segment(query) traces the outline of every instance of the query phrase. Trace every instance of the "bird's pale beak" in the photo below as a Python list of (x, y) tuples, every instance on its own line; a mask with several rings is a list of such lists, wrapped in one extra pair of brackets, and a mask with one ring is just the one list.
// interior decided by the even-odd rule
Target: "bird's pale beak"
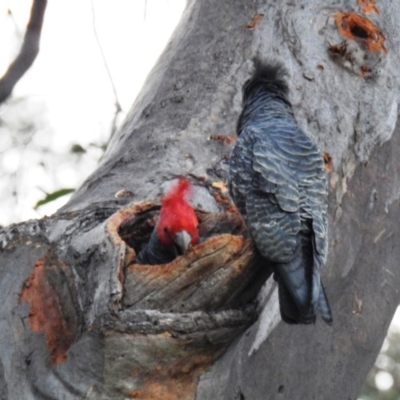
[(174, 240), (175, 247), (177, 251), (178, 255), (182, 255), (186, 253), (191, 243), (192, 237), (187, 231), (183, 230), (176, 233)]

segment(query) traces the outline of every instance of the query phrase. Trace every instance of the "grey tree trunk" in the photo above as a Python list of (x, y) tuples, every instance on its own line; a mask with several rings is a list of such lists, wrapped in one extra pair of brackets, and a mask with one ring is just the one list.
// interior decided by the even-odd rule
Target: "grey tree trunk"
[[(396, 127), (399, 97), (400, 6), (394, 0), (375, 5), (374, 1), (339, 0), (330, 5), (316, 1), (307, 1), (191, 0), (188, 4), (181, 22), (121, 129), (112, 137), (101, 164), (63, 209), (51, 217), (11, 226), (0, 233), (0, 333), (0, 398), (12, 400), (29, 399), (264, 399), (356, 399), (361, 386), (378, 353), (399, 300), (400, 166), (400, 131)], [(241, 103), (241, 89), (252, 68), (251, 57), (257, 54), (282, 60), (290, 72), (290, 98), (300, 125), (315, 139), (326, 159), (330, 185), (330, 252), (323, 276), (334, 315), (332, 328), (319, 321), (313, 326), (289, 326), (280, 321), (276, 289), (267, 266), (260, 264), (250, 241), (242, 236), (245, 227), (230, 206), (225, 189), (227, 165)], [(159, 197), (177, 175), (189, 176), (195, 186), (193, 201), (197, 207), (204, 241), (185, 256), (165, 266), (139, 266), (133, 263), (136, 249), (146, 240), (157, 216)]]

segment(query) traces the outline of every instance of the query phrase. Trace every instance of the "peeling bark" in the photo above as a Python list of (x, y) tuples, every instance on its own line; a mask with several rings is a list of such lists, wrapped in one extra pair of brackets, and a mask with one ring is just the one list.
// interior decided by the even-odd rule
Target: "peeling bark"
[(74, 341), (80, 324), (79, 318), (74, 303), (76, 296), (73, 292), (74, 290), (73, 281), (70, 268), (50, 253), (36, 261), (31, 275), (24, 283), (19, 300), (26, 302), (31, 305), (28, 319), (30, 327), (33, 332), (45, 332), (46, 344), (50, 352), (50, 358), (53, 363), (64, 362), (67, 357), (66, 353)]
[[(328, 5), (313, 1), (293, 3), (267, 1), (257, 4), (243, 0), (190, 0), (180, 24), (121, 129), (113, 135), (103, 161), (65, 207), (52, 217), (11, 226), (0, 233), (0, 281), (1, 311), (0, 380), (9, 399), (77, 398), (202, 399), (354, 399), (380, 348), (399, 299), (399, 248), (400, 186), (399, 170), (400, 128), (396, 129), (399, 89), (400, 8), (396, 3), (341, 1)], [(256, 54), (282, 59), (290, 72), (290, 96), (298, 122), (318, 142), (329, 172), (330, 251), (323, 276), (334, 315), (332, 328), (317, 321), (316, 326), (288, 326), (280, 321), (276, 290), (268, 266), (260, 264), (240, 218), (230, 204), (226, 190), (227, 166), (241, 102), (241, 89), (251, 70), (251, 57)], [(179, 174), (188, 177), (194, 186), (192, 201), (201, 223), (201, 242), (185, 256), (163, 266), (134, 265), (135, 254), (146, 241), (158, 217), (159, 199)]]

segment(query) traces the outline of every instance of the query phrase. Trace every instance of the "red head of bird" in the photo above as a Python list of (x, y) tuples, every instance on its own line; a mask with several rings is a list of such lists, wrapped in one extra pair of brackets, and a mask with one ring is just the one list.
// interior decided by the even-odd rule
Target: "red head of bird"
[(157, 226), (157, 234), (161, 242), (165, 245), (172, 246), (176, 246), (179, 253), (184, 254), (187, 250), (189, 246), (197, 244), (199, 239), (198, 232), (198, 220), (194, 210), (190, 204), (186, 200), (190, 187), (190, 182), (183, 178), (179, 178), (177, 183), (166, 195), (161, 202), (160, 217)]

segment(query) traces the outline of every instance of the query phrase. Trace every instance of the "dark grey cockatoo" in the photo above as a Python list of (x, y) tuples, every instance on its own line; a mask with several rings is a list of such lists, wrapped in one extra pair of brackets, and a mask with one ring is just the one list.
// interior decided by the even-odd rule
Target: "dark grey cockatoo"
[(268, 63), (255, 59), (255, 71), (251, 79), (244, 84), (243, 109), (238, 122), (237, 131), (238, 137), (230, 161), (229, 185), (231, 196), (245, 220), (249, 231), (260, 253), (270, 264), (274, 272), (274, 278), (278, 282), (281, 317), (285, 322), (295, 324), (306, 324), (315, 322), (316, 314), (320, 314), (325, 322), (329, 324), (333, 321), (331, 311), (320, 277), (320, 268), (325, 263), (327, 254), (327, 183), (323, 160), (317, 147), (310, 138), (298, 125), (287, 97), (288, 87), (285, 79), (286, 71), (280, 63)]

